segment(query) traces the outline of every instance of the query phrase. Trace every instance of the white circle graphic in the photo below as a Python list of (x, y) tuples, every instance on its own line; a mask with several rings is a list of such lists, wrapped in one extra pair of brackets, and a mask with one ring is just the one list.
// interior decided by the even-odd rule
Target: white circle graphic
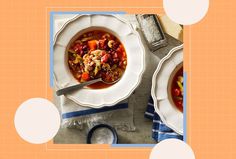
[(31, 98), (22, 103), (17, 110), (15, 114), (15, 117), (14, 122), (16, 130), (20, 136), (22, 138), (28, 142), (30, 143), (37, 144), (45, 143), (52, 139), (56, 134), (58, 131), (60, 127), (60, 115), (57, 109), (53, 103), (45, 99), (41, 98)]
[(209, 0), (163, 0), (163, 6), (166, 13), (169, 18), (175, 22), (179, 24), (188, 25), (194, 24), (200, 21), (206, 14), (208, 10), (209, 4)]
[(184, 142), (180, 140), (176, 139), (167, 139), (165, 140), (164, 140), (159, 143), (152, 149), (149, 159), (175, 159), (173, 158), (180, 159), (195, 159), (195, 158), (194, 154), (190, 146)]

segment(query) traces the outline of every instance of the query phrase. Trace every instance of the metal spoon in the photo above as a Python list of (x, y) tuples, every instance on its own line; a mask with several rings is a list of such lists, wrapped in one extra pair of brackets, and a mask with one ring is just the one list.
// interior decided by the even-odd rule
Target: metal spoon
[(113, 84), (117, 82), (118, 80), (119, 82), (119, 79), (115, 81), (111, 82), (107, 82), (103, 80), (101, 79), (103, 78), (97, 78), (99, 79), (90, 80), (90, 81), (77, 84), (67, 87), (60, 89), (56, 91), (56, 95), (58, 96), (66, 94), (72, 91), (80, 89), (84, 87), (98, 82), (102, 82), (106, 84)]

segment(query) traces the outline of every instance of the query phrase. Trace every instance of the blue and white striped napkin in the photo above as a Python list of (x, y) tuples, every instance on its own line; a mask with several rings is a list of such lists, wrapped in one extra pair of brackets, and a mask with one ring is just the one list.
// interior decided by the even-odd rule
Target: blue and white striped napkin
[(84, 107), (79, 105), (75, 103), (69, 99), (63, 98), (62, 105), (62, 119), (64, 119), (75, 118), (84, 116), (89, 115), (100, 113), (102, 113), (115, 110), (128, 108), (128, 104), (127, 102), (119, 103), (118, 104), (111, 107), (105, 107), (94, 109), (96, 108)]
[(153, 138), (158, 142), (159, 142), (165, 139), (174, 138), (178, 139), (183, 140), (183, 136), (176, 133), (162, 122), (158, 114), (155, 112), (153, 103), (154, 103), (152, 98), (150, 97), (148, 104), (147, 109), (145, 113), (145, 117), (151, 120), (153, 120), (152, 135)]
[(121, 129), (125, 131), (133, 131), (136, 129), (135, 128), (133, 120), (133, 108), (132, 104), (128, 105), (128, 99), (121, 102), (113, 106), (107, 107), (97, 108), (86, 107), (82, 106), (63, 96), (60, 96), (61, 115), (62, 117), (62, 126), (65, 127), (83, 129), (86, 127), (90, 128), (97, 124), (105, 123), (110, 125), (118, 129)]

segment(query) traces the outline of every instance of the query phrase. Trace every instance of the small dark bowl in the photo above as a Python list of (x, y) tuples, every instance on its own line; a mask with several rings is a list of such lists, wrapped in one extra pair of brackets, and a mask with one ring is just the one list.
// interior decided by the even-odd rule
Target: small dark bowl
[(109, 129), (112, 133), (114, 138), (112, 144), (117, 144), (118, 142), (118, 138), (116, 130), (112, 127), (106, 124), (100, 124), (95, 126), (91, 129), (90, 130), (87, 136), (87, 143), (90, 144), (91, 144), (91, 139), (93, 134), (96, 129), (101, 128), (105, 128)]

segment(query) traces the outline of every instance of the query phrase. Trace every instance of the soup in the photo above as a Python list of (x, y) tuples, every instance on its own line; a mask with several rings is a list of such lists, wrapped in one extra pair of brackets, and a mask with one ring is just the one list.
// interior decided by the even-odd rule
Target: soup
[(171, 93), (172, 99), (177, 108), (181, 111), (183, 111), (183, 95), (184, 91), (183, 84), (183, 67), (181, 67), (176, 73), (173, 78), (173, 80), (171, 86)]
[[(110, 33), (100, 30), (90, 31), (85, 33), (81, 35), (75, 40), (71, 43), (68, 49), (68, 63), (70, 71), (73, 75), (80, 83), (99, 78), (102, 78), (106, 82), (111, 83), (120, 79), (125, 71), (127, 64), (127, 58), (125, 49), (121, 42), (115, 36)], [(102, 82), (98, 82), (89, 86), (89, 87), (94, 88), (103, 88), (111, 86), (113, 84), (106, 84)]]

